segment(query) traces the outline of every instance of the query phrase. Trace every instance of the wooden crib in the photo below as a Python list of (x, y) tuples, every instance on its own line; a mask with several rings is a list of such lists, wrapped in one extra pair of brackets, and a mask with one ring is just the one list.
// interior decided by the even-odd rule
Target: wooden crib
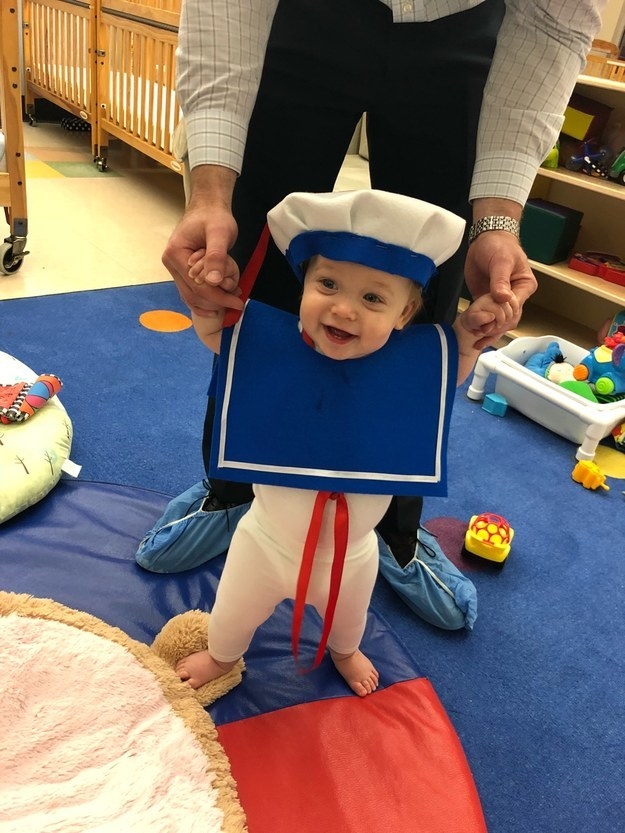
[(120, 139), (160, 162), (180, 172), (182, 166), (174, 158), (172, 150), (173, 134), (181, 115), (175, 96), (175, 51), (177, 42), (180, 0), (103, 0), (98, 23), (98, 73), (97, 80), (98, 100), (97, 141), (100, 167), (106, 166), (109, 136)]
[(89, 123), (92, 129), (92, 149), (96, 157), (95, 135), (96, 105), (95, 76), (96, 72), (96, 23), (97, 17), (96, 0), (23, 0), (23, 33), (25, 80), (25, 108), (32, 125), (35, 121), (35, 99), (44, 98)]
[(181, 172), (181, 165), (174, 157), (172, 147), (173, 133), (182, 115), (175, 97), (175, 56), (181, 0), (24, 0), (24, 53), (27, 83), (26, 112), (34, 117), (34, 98), (44, 97), (90, 123), (94, 162), (103, 172), (108, 166), (108, 147), (110, 137), (121, 140), (161, 163)]
[(0, 246), (0, 274), (7, 275), (14, 273), (22, 264), (24, 258), (27, 233), (27, 212), (22, 120), (17, 1), (3, 0), (0, 4), (0, 121), (4, 142), (4, 164), (0, 173), (0, 205), (4, 206), (10, 233)]

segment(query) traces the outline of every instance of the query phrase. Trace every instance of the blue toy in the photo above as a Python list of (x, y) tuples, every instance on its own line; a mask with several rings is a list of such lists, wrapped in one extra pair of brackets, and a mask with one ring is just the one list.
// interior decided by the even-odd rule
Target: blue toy
[(574, 369), (575, 378), (581, 381), (587, 381), (600, 396), (612, 396), (625, 395), (625, 342), (617, 343), (612, 349), (606, 344), (593, 349)]
[(504, 416), (507, 409), (507, 400), (502, 395), (495, 393), (490, 393), (485, 396), (482, 408), (490, 414), (498, 416)]
[(526, 368), (536, 373), (542, 377), (559, 385), (593, 402), (598, 402), (592, 386), (584, 378), (581, 372), (578, 377), (575, 372), (577, 368), (565, 360), (557, 341), (549, 343), (544, 351), (535, 353), (529, 357), (525, 364)]
[(560, 349), (558, 341), (554, 341), (549, 343), (544, 351), (535, 353), (529, 357), (525, 363), (525, 367), (541, 376), (557, 383), (561, 383), (565, 381), (569, 381), (573, 379), (573, 365), (566, 361)]
[(535, 353), (530, 356), (524, 364), (527, 369), (537, 373), (541, 376), (545, 377), (547, 368), (554, 362), (560, 362), (564, 361), (564, 357), (560, 350), (557, 340), (549, 343), (547, 347), (544, 351)]

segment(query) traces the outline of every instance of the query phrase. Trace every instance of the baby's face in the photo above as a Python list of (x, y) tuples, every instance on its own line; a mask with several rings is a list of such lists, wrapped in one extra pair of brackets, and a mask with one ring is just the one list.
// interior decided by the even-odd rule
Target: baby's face
[(355, 263), (335, 261), (318, 256), (311, 260), (306, 273), (300, 311), (301, 324), (319, 352), (333, 359), (351, 359), (363, 357), (381, 348), (387, 341), (393, 329), (402, 329), (416, 311), (419, 303), (413, 282), (408, 279)]

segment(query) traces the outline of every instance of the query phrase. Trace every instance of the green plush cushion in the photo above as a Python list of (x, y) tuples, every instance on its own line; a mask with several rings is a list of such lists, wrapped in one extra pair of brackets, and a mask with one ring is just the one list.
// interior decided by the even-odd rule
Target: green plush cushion
[[(0, 424), (0, 524), (42, 499), (60, 480), (62, 467), (70, 456), (73, 432), (71, 419), (56, 395), (31, 417), (22, 423)], [(11, 384), (18, 381), (34, 381), (38, 375), (18, 360), (7, 354), (0, 352), (0, 384)]]

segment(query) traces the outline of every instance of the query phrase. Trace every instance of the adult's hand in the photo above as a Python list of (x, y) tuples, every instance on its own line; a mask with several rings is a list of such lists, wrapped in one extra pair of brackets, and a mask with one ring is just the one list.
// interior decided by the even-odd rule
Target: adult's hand
[[(517, 325), (522, 315), (523, 305), (539, 286), (530, 266), (528, 259), (515, 235), (506, 231), (488, 231), (481, 234), (470, 244), (465, 263), (465, 282), (473, 298), (477, 298), (488, 292), (498, 304), (506, 304), (514, 299), (516, 312), (513, 321), (507, 320), (503, 329), (495, 323), (484, 327), (483, 332), (485, 337), (484, 344), (477, 343), (476, 347), (485, 346), (487, 336), (489, 342), (502, 336)], [(506, 200), (477, 200), (474, 204), (474, 221), (483, 216), (510, 216), (520, 221), (521, 208), (519, 204)]]
[(216, 311), (225, 307), (241, 309), (243, 304), (237, 293), (239, 275), (237, 266), (228, 253), (235, 241), (238, 230), (231, 211), (232, 192), (236, 178), (235, 172), (219, 166), (206, 165), (193, 169), (191, 176), (191, 196), (183, 217), (170, 237), (161, 260), (172, 276), (183, 300), (196, 315), (209, 317)]
[(515, 300), (515, 316), (511, 319), (507, 318), (504, 326), (495, 321), (483, 328), (484, 342), (476, 342), (476, 348), (486, 347), (486, 339), (490, 343), (502, 336), (509, 330), (517, 326), (522, 314), (523, 305), (537, 289), (537, 281), (531, 269), (527, 258), (515, 236), (506, 231), (488, 231), (478, 236), (470, 246), (465, 264), (465, 282), (474, 299), (488, 292), (498, 304), (506, 305)]

